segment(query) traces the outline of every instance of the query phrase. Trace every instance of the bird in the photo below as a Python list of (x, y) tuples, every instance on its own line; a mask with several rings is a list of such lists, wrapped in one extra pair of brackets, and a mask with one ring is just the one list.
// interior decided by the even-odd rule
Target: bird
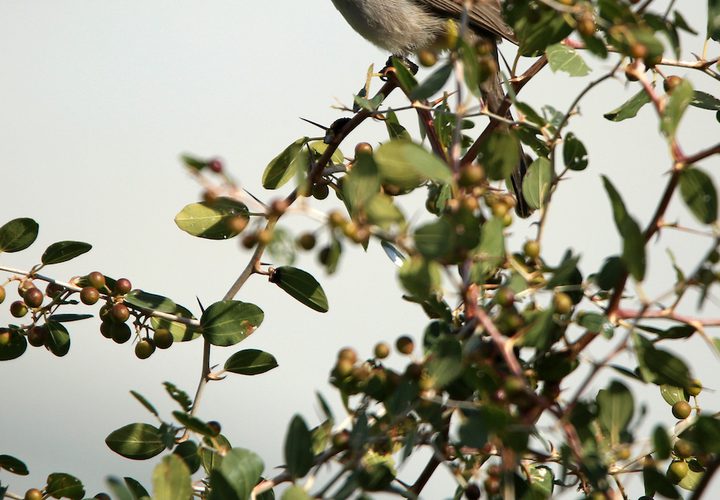
[[(356, 32), (375, 45), (395, 55), (404, 57), (425, 50), (434, 50), (446, 39), (449, 26), (448, 20), (457, 20), (462, 16), (466, 2), (462, 0), (332, 0), (335, 7)], [(515, 33), (502, 17), (500, 0), (475, 0), (466, 12), (472, 41), (489, 43), (496, 63), (498, 59), (497, 44), (501, 39), (517, 44)], [(517, 201), (515, 209), (518, 216), (527, 217), (532, 213), (522, 194), (522, 180), (527, 170), (528, 158), (521, 149), (519, 162), (510, 179)], [(489, 110), (493, 112), (499, 109), (504, 99), (500, 75), (497, 71), (495, 76), (486, 79), (481, 85), (480, 90)]]

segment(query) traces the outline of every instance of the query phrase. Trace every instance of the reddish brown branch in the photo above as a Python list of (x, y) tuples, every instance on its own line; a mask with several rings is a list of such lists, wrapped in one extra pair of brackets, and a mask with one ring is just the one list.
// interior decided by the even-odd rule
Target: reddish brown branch
[(716, 154), (720, 154), (720, 144), (716, 144), (715, 146), (699, 152), (693, 155), (683, 157), (682, 162), (687, 165), (689, 165), (700, 161), (708, 157)]
[(712, 327), (720, 327), (720, 319), (702, 319), (678, 314), (671, 310), (651, 311), (640, 311), (634, 310), (618, 309), (615, 316), (619, 319), (637, 319), (641, 318), (652, 319), (665, 319), (680, 322), (691, 326)]

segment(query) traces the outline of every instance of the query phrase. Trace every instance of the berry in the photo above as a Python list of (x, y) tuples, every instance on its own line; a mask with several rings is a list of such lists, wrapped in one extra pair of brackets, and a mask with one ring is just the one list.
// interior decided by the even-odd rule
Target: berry
[(334, 369), (334, 375), (341, 379), (349, 376), (352, 372), (353, 367), (353, 363), (348, 359), (338, 359), (338, 360)]
[(346, 360), (353, 364), (357, 361), (358, 357), (356, 351), (351, 348), (348, 347), (341, 349), (338, 353), (337, 357), (338, 361), (342, 360)]
[(97, 493), (93, 498), (97, 500), (111, 500), (111, 498), (108, 494), (104, 493)]
[(43, 301), (44, 295), (39, 289), (33, 287), (29, 289), (23, 294), (23, 298), (25, 302), (29, 307), (33, 308), (37, 308), (41, 306)]
[(249, 218), (245, 216), (241, 215), (236, 215), (229, 218), (226, 223), (229, 230), (233, 233), (238, 234), (242, 232), (247, 226), (249, 222)]
[(469, 483), (465, 489), (465, 497), (469, 500), (478, 500), (481, 495), (481, 491), (479, 487), (476, 483)]
[(126, 342), (131, 338), (132, 334), (130, 327), (125, 323), (119, 324), (112, 324), (111, 327), (112, 337), (113, 341), (119, 344), (122, 344)]
[(567, 314), (571, 312), (573, 306), (573, 302), (570, 296), (565, 293), (559, 292), (554, 295), (553, 300), (553, 304), (556, 311), (560, 314)]
[(577, 21), (577, 29), (579, 33), (587, 37), (591, 36), (595, 33), (596, 27), (595, 21), (591, 13), (586, 13)]
[(106, 284), (106, 280), (104, 275), (97, 271), (89, 273), (87, 277), (88, 284), (92, 287), (96, 288), (97, 290), (101, 290)]
[(20, 318), (26, 315), (28, 311), (28, 309), (25, 303), (21, 301), (14, 301), (10, 306), (10, 312), (13, 317)]
[(221, 432), (222, 428), (220, 423), (216, 421), (209, 421), (208, 423), (207, 421), (207, 426), (212, 430), (213, 434), (213, 436), (218, 436)]
[(460, 174), (459, 180), (459, 184), (464, 187), (470, 187), (478, 185), (483, 181), (485, 177), (485, 173), (483, 167), (478, 164), (469, 164), (461, 169)]
[(132, 285), (129, 280), (125, 278), (121, 278), (116, 281), (114, 292), (119, 295), (124, 295), (128, 293), (132, 290)]
[(681, 419), (685, 419), (689, 417), (691, 412), (691, 408), (690, 404), (686, 401), (677, 401), (672, 407), (672, 413), (676, 418)]
[(96, 303), (99, 299), (100, 295), (96, 287), (88, 286), (83, 288), (80, 292), (80, 299), (82, 303), (88, 305), (92, 305)]
[(678, 439), (675, 443), (673, 447), (673, 451), (675, 455), (679, 458), (684, 459), (692, 457), (694, 455), (694, 451), (692, 443), (684, 439)]
[(6, 297), (6, 292), (4, 288), (5, 287), (0, 286), (0, 303), (4, 302), (4, 301)]
[(297, 245), (301, 248), (305, 250), (310, 250), (315, 247), (316, 241), (315, 236), (311, 233), (305, 233), (299, 236), (297, 240)]
[(396, 341), (395, 347), (400, 353), (405, 355), (409, 355), (413, 352), (414, 348), (414, 343), (411, 337), (407, 336), (400, 336)]
[(7, 328), (0, 328), (0, 347), (5, 346), (9, 344), (11, 340), (11, 331)]
[(258, 243), (265, 246), (269, 244), (272, 240), (273, 236), (273, 232), (272, 231), (267, 229), (263, 229), (257, 233), (257, 237)]
[(113, 337), (113, 329), (115, 325), (112, 322), (108, 321), (103, 321), (100, 327), (100, 331), (103, 336), (104, 337), (109, 339)]
[(284, 199), (278, 199), (272, 201), (270, 207), (270, 213), (274, 216), (278, 217), (285, 213), (285, 212), (289, 206), (289, 202)]
[(630, 48), (630, 52), (633, 57), (637, 59), (641, 59), (645, 57), (648, 51), (646, 46), (641, 43), (634, 43)]
[(670, 94), (683, 82), (682, 78), (675, 75), (668, 76), (663, 82), (663, 87), (666, 92)]
[(535, 259), (539, 257), (540, 253), (540, 245), (538, 241), (534, 240), (530, 240), (525, 242), (523, 249), (526, 256), (531, 259)]
[(514, 303), (515, 297), (513, 291), (508, 288), (504, 287), (498, 290), (495, 295), (495, 302), (502, 307), (506, 308), (511, 307)]
[(364, 154), (371, 154), (373, 153), (373, 149), (372, 145), (366, 142), (360, 142), (362, 143), (358, 143), (355, 147), (355, 155), (358, 156)]
[(323, 200), (327, 198), (329, 194), (329, 188), (327, 184), (314, 184), (312, 190), (312, 195), (315, 199), (319, 200)]
[(693, 379), (690, 383), (686, 390), (687, 390), (688, 394), (692, 396), (698, 396), (701, 392), (703, 388), (702, 382), (701, 381), (697, 379)]
[(140, 359), (147, 359), (152, 355), (155, 350), (155, 344), (149, 339), (144, 339), (136, 343), (134, 351), (136, 356)]
[(46, 340), (47, 336), (47, 328), (43, 326), (33, 326), (28, 330), (27, 335), (27, 340), (29, 344), (35, 347), (43, 346)]
[(438, 58), (437, 54), (433, 51), (427, 50), (422, 50), (418, 52), (418, 60), (422, 66), (427, 67), (434, 66), (437, 62)]
[(380, 359), (384, 359), (388, 357), (390, 353), (390, 347), (386, 342), (381, 342), (376, 344), (374, 348), (374, 354), (376, 358)]
[(668, 478), (674, 483), (679, 483), (687, 475), (689, 471), (689, 467), (687, 463), (681, 459), (677, 461), (673, 461), (669, 466), (666, 474)]
[(29, 290), (36, 287), (35, 286), (31, 279), (23, 279), (18, 286), (18, 294), (22, 297)]
[(329, 224), (333, 227), (342, 227), (348, 222), (342, 213), (336, 210), (329, 213), (328, 216), (328, 220)]
[(112, 319), (118, 323), (122, 323), (126, 322), (129, 318), (130, 312), (127, 306), (123, 303), (117, 303), (112, 306), (111, 311), (111, 315)]
[(155, 330), (153, 337), (154, 342), (157, 348), (162, 349), (166, 349), (170, 347), (174, 342), (174, 338), (172, 334), (168, 329), (164, 328), (159, 328)]
[(55, 298), (65, 292), (65, 288), (58, 284), (53, 282), (52, 282), (47, 285), (45, 294), (50, 298)]
[(43, 496), (42, 492), (38, 489), (36, 488), (32, 488), (27, 490), (24, 496), (24, 500), (42, 500)]
[(251, 233), (244, 236), (241, 241), (242, 246), (247, 249), (251, 249), (257, 244), (258, 240), (257, 234), (255, 233)]
[(222, 172), (223, 168), (223, 161), (218, 158), (214, 158), (208, 162), (208, 166), (213, 172), (218, 173)]

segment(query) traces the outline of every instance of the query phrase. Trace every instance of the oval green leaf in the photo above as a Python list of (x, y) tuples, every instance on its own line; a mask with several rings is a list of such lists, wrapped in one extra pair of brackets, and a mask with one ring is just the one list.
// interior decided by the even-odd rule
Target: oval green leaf
[(171, 454), (162, 459), (162, 460), (155, 468), (152, 475), (153, 491), (153, 500), (181, 500), (193, 498), (193, 493), (189, 468), (179, 456)]
[(34, 242), (37, 237), (39, 228), (38, 224), (33, 219), (27, 218), (19, 218), (9, 221), (0, 228), (0, 252), (4, 252), (11, 253), (21, 251), (29, 247)]
[(187, 440), (177, 445), (173, 451), (173, 453), (181, 458), (185, 463), (189, 469), (191, 474), (193, 474), (200, 468), (200, 457), (198, 452), (199, 448), (195, 442), (191, 440)]
[(717, 192), (710, 176), (703, 171), (697, 168), (690, 168), (681, 171), (679, 181), (680, 193), (686, 205), (693, 214), (701, 223), (710, 224), (716, 221), (718, 217), (718, 201)]
[(150, 424), (140, 423), (133, 423), (122, 427), (112, 432), (105, 440), (108, 447), (113, 451), (123, 457), (135, 460), (145, 460), (153, 457), (161, 453), (165, 448), (165, 444), (160, 430)]
[(265, 189), (277, 189), (289, 181), (295, 174), (297, 168), (297, 164), (296, 160), (299, 154), (309, 139), (308, 137), (303, 137), (292, 143), (269, 163), (265, 169), (262, 178), (262, 184)]
[(46, 340), (46, 345), (54, 355), (61, 357), (65, 356), (69, 351), (70, 347), (70, 336), (66, 328), (60, 323), (53, 321), (48, 321), (47, 325), (48, 334)]
[(64, 473), (52, 473), (47, 477), (46, 495), (55, 498), (68, 498), (72, 500), (80, 500), (85, 496), (85, 491), (82, 482), (72, 475)]
[(310, 274), (300, 269), (289, 266), (281, 266), (273, 270), (270, 277), (270, 281), (278, 286), (298, 301), (316, 311), (326, 313), (329, 309), (327, 298), (323, 289), (316, 279)]
[(210, 474), (210, 491), (209, 500), (245, 500), (249, 498), (254, 487), (260, 478), (264, 467), (262, 460), (253, 452), (245, 449), (233, 448), (224, 456), (220, 465), (212, 470)]
[(291, 421), (286, 435), (285, 444), (285, 459), (288, 473), (294, 478), (300, 478), (306, 475), (312, 467), (314, 456), (312, 446), (312, 435), (304, 420), (299, 415), (295, 415)]
[(10, 455), (0, 455), (0, 469), (4, 469), (12, 473), (19, 475), (25, 476), (29, 474), (27, 467), (22, 461)]
[(570, 170), (581, 171), (585, 169), (588, 165), (588, 154), (584, 144), (571, 133), (567, 133), (563, 146), (563, 157), (565, 166)]
[(553, 167), (549, 160), (539, 156), (530, 166), (524, 178), (522, 188), (523, 196), (532, 209), (538, 209), (542, 207), (546, 200), (550, 190), (554, 177)]
[(418, 144), (404, 140), (396, 139), (382, 144), (375, 154), (375, 158), (381, 178), (386, 182), (394, 185), (402, 190), (415, 188), (428, 179), (444, 184), (452, 182), (452, 173), (446, 164), (436, 156)]
[(581, 76), (586, 76), (591, 72), (590, 68), (576, 50), (566, 45), (559, 43), (551, 45), (546, 48), (546, 53), (549, 65), (553, 72), (562, 71), (574, 77)]
[(202, 238), (216, 240), (222, 240), (234, 237), (239, 233), (232, 222), (236, 217), (249, 218), (247, 205), (233, 199), (221, 197), (211, 202), (203, 202), (186, 205), (175, 217), (175, 223), (182, 230), (190, 235)]
[(46, 249), (41, 258), (42, 264), (47, 265), (57, 264), (71, 260), (91, 250), (92, 245), (83, 242), (73, 241), (61, 241), (51, 245)]
[(172, 413), (176, 420), (182, 424), (187, 430), (206, 436), (212, 436), (216, 434), (216, 432), (202, 420), (185, 412), (177, 411), (173, 411)]
[(234, 354), (225, 362), (224, 369), (229, 372), (245, 375), (255, 375), (264, 373), (279, 366), (274, 356), (266, 352), (255, 349), (245, 349)]
[(219, 346), (228, 346), (236, 344), (255, 331), (260, 325), (265, 317), (263, 311), (256, 305), (239, 301), (226, 300), (214, 303), (205, 310), (200, 320), (203, 335), (211, 344)]

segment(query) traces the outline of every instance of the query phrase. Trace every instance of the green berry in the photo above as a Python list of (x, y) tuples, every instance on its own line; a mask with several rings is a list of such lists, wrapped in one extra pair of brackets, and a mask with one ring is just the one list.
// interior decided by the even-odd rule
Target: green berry
[(154, 353), (155, 349), (155, 345), (152, 340), (148, 339), (143, 339), (136, 344), (134, 350), (136, 356), (140, 359), (146, 359), (150, 357)]
[(538, 241), (534, 240), (530, 240), (524, 243), (523, 250), (526, 256), (531, 259), (535, 259), (539, 257), (540, 253), (540, 245)]
[(553, 304), (556, 311), (560, 314), (567, 314), (571, 312), (573, 307), (573, 302), (571, 298), (568, 294), (561, 292), (554, 294), (553, 300)]
[(689, 466), (685, 461), (681, 460), (671, 462), (669, 466), (666, 474), (668, 478), (674, 483), (678, 483), (688, 474), (689, 470)]
[(702, 382), (698, 379), (693, 379), (690, 383), (686, 390), (687, 390), (688, 394), (692, 396), (698, 396), (701, 392), (703, 388)]
[(159, 328), (155, 330), (153, 337), (154, 342), (157, 348), (162, 349), (166, 349), (170, 347), (174, 342), (174, 338), (172, 334), (168, 329), (164, 328)]
[(685, 419), (689, 417), (691, 413), (691, 408), (690, 404), (686, 401), (677, 401), (672, 407), (672, 413), (676, 418), (681, 419)]
[(6, 297), (6, 292), (4, 287), (0, 286), (0, 303), (4, 302), (4, 301)]

